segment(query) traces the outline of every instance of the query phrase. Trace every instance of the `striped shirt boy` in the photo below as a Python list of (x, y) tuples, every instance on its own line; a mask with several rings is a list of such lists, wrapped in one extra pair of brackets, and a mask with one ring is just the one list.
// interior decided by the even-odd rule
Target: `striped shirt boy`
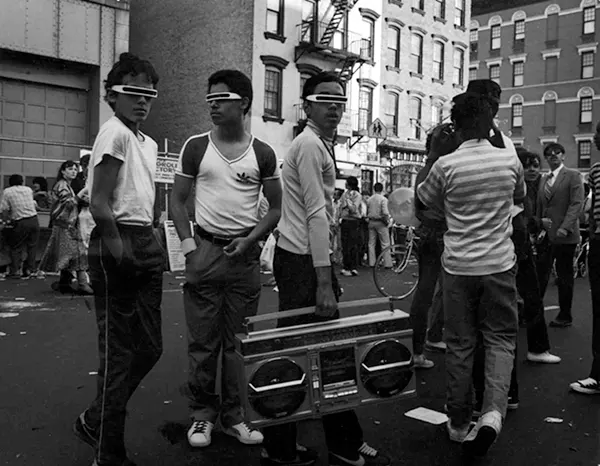
[(425, 180), (418, 188), (419, 199), (429, 208), (437, 212), (440, 219), (445, 217), (448, 227), (444, 240), (443, 266), (448, 274), (474, 276), (489, 275), (508, 271), (515, 265), (516, 259), (512, 238), (511, 210), (514, 204), (522, 202), (525, 195), (524, 172), (511, 141), (503, 136), (506, 149), (494, 147), (488, 140), (470, 140), (465, 142), (453, 153), (439, 159)]
[(600, 235), (596, 234), (596, 230), (600, 225), (600, 163), (595, 163), (590, 170), (588, 180), (592, 194), (592, 205), (589, 217), (589, 224), (590, 238), (600, 237)]

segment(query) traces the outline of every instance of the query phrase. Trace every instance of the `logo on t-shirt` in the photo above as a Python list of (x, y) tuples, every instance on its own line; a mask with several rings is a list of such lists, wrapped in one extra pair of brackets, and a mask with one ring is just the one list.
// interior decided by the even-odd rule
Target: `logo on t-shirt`
[(237, 173), (237, 181), (244, 184), (251, 184), (252, 182), (251, 177), (244, 172), (242, 173)]

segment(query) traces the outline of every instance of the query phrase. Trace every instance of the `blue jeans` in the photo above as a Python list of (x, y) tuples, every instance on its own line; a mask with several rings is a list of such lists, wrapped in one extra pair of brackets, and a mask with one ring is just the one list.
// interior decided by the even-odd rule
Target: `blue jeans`
[(446, 341), (447, 345), (446, 358), (448, 414), (454, 427), (462, 427), (471, 420), (473, 405), (473, 367), (478, 333), (480, 331), (485, 352), (485, 389), (483, 399), (482, 414), (496, 409), (504, 418), (507, 408), (508, 394), (513, 366), (518, 326), (517, 294), (516, 285), (516, 266), (506, 272), (482, 276), (457, 276), (444, 271), (444, 302)]

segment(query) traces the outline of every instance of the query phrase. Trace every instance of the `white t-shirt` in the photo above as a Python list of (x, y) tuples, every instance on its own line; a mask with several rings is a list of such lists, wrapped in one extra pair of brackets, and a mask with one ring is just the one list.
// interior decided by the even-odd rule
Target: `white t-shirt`
[(222, 155), (212, 140), (210, 132), (189, 138), (182, 149), (176, 173), (181, 176), (195, 180), (195, 215), (196, 223), (207, 232), (220, 236), (238, 236), (255, 227), (259, 221), (260, 192), (264, 181), (280, 178), (277, 156), (271, 146), (258, 139), (253, 137), (246, 151), (234, 160), (229, 160)]
[(110, 206), (116, 222), (122, 224), (147, 226), (152, 224), (154, 215), (155, 189), (155, 177), (158, 148), (155, 140), (139, 131), (137, 137), (118, 117), (114, 116), (101, 126), (93, 147), (90, 159), (90, 168), (86, 186), (89, 190), (91, 199), (94, 179), (94, 168), (102, 162), (105, 154), (123, 162), (118, 174), (117, 183)]

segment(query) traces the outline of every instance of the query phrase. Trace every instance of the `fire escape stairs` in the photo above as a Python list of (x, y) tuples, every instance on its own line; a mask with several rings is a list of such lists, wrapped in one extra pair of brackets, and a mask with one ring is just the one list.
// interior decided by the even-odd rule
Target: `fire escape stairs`
[(347, 12), (351, 10), (358, 0), (333, 0), (332, 5), (336, 8), (319, 42), (322, 46), (329, 46), (335, 33), (338, 29)]

